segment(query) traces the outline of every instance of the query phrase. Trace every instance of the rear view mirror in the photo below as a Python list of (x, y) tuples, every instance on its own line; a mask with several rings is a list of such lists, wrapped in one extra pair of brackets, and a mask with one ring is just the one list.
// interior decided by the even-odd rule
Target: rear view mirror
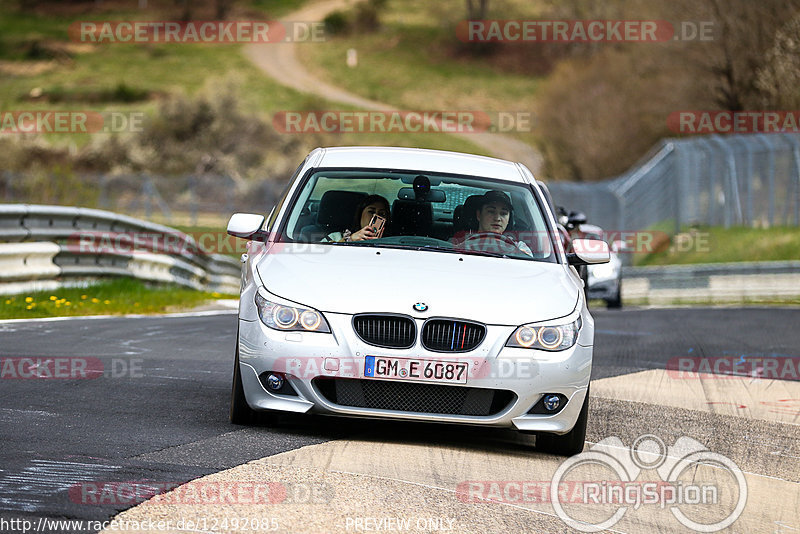
[(264, 223), (265, 217), (261, 215), (245, 213), (235, 213), (230, 219), (227, 228), (227, 233), (233, 236), (243, 238), (251, 238), (259, 234)]
[[(440, 189), (431, 189), (424, 200), (430, 202), (436, 202), (438, 203), (446, 201), (446, 195), (444, 191)], [(397, 197), (401, 200), (416, 200), (416, 195), (413, 188), (409, 187), (399, 189)]]

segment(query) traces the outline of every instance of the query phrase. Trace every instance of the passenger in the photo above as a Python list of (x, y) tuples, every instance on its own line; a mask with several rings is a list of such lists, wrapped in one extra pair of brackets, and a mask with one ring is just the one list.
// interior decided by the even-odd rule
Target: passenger
[(390, 207), (389, 203), (383, 196), (377, 195), (368, 195), (359, 203), (355, 211), (353, 223), (350, 228), (340, 231), (328, 234), (323, 240), (323, 242), (331, 242), (354, 241), (377, 239), (375, 229), (369, 225), (374, 214), (386, 219), (384, 230), (385, 235), (390, 219)]
[[(510, 197), (506, 194), (500, 191), (492, 190), (484, 194), (477, 204), (477, 209), (475, 214), (478, 224), (477, 234), (471, 234), (477, 237), (481, 234), (493, 233), (504, 235), (509, 244), (512, 243), (521, 251), (530, 256), (534, 256), (527, 244), (523, 241), (519, 241), (510, 236), (505, 234), (513, 213), (513, 208)], [(471, 236), (467, 236), (468, 242)]]

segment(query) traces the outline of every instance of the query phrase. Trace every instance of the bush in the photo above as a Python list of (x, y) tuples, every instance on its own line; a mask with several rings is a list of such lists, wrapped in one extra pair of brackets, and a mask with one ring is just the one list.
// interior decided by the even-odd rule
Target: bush
[(346, 13), (342, 11), (333, 11), (326, 16), (323, 21), (324, 22), (326, 33), (333, 35), (343, 35), (349, 33), (350, 29), (350, 25), (348, 17)]
[(377, 31), (380, 27), (380, 13), (386, 5), (386, 0), (367, 0), (356, 5), (352, 11), (333, 11), (324, 18), (325, 27), (327, 32), (332, 35), (345, 35), (353, 32), (364, 33), (369, 33)]
[[(589, 58), (565, 60), (560, 63), (537, 96), (537, 115), (541, 133), (540, 145), (545, 159), (545, 174), (554, 179), (586, 181), (599, 180), (620, 174), (634, 164), (661, 138), (675, 135), (667, 127), (667, 117), (674, 111), (684, 109), (707, 109), (711, 107), (710, 96), (704, 96), (691, 78), (673, 75), (678, 66), (670, 63), (669, 57), (659, 57), (640, 47), (637, 51), (606, 49)], [(677, 55), (672, 61), (681, 61)]]
[(380, 27), (380, 11), (385, 2), (378, 0), (369, 0), (355, 6), (355, 16), (354, 25), (357, 31), (361, 33), (369, 33), (377, 31)]

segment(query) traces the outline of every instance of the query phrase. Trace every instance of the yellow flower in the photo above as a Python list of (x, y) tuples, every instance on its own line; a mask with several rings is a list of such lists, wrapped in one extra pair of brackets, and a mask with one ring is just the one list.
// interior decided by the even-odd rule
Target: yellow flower
[(112, 302), (109, 300), (104, 300), (104, 304), (108, 305), (109, 304)]
[(72, 303), (68, 301), (66, 302), (65, 303), (66, 306), (70, 306), (71, 304)]
[(5, 303), (7, 305), (11, 303), (11, 300), (6, 300)]
[(96, 303), (95, 304), (100, 302), (99, 299), (95, 298), (92, 298), (91, 301), (92, 303)]
[(26, 303), (30, 303), (33, 302), (34, 299), (31, 297), (26, 297), (25, 301)]
[(212, 297), (217, 298), (221, 297), (221, 294), (218, 292), (213, 292), (212, 295)]
[(81, 300), (86, 300), (88, 298), (87, 295), (81, 295)]
[(50, 295), (49, 300), (54, 301), (58, 299), (56, 298), (58, 297)]

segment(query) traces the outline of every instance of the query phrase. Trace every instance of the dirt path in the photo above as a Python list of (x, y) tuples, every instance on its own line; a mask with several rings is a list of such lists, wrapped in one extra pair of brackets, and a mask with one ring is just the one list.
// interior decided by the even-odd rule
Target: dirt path
[[(301, 64), (297, 57), (294, 43), (270, 44), (248, 44), (244, 49), (245, 55), (257, 66), (276, 81), (295, 90), (316, 95), (330, 101), (375, 111), (395, 111), (399, 109), (387, 104), (364, 98), (318, 79)], [(541, 155), (529, 145), (516, 139), (501, 134), (487, 133), (468, 133), (466, 134), (454, 134), (481, 147), (496, 157), (523, 163), (536, 174), (540, 170), (542, 163)], [(287, 15), (283, 20), (310, 22), (322, 21), (327, 14), (334, 10), (346, 8), (355, 4), (356, 0), (325, 0), (313, 3)]]

